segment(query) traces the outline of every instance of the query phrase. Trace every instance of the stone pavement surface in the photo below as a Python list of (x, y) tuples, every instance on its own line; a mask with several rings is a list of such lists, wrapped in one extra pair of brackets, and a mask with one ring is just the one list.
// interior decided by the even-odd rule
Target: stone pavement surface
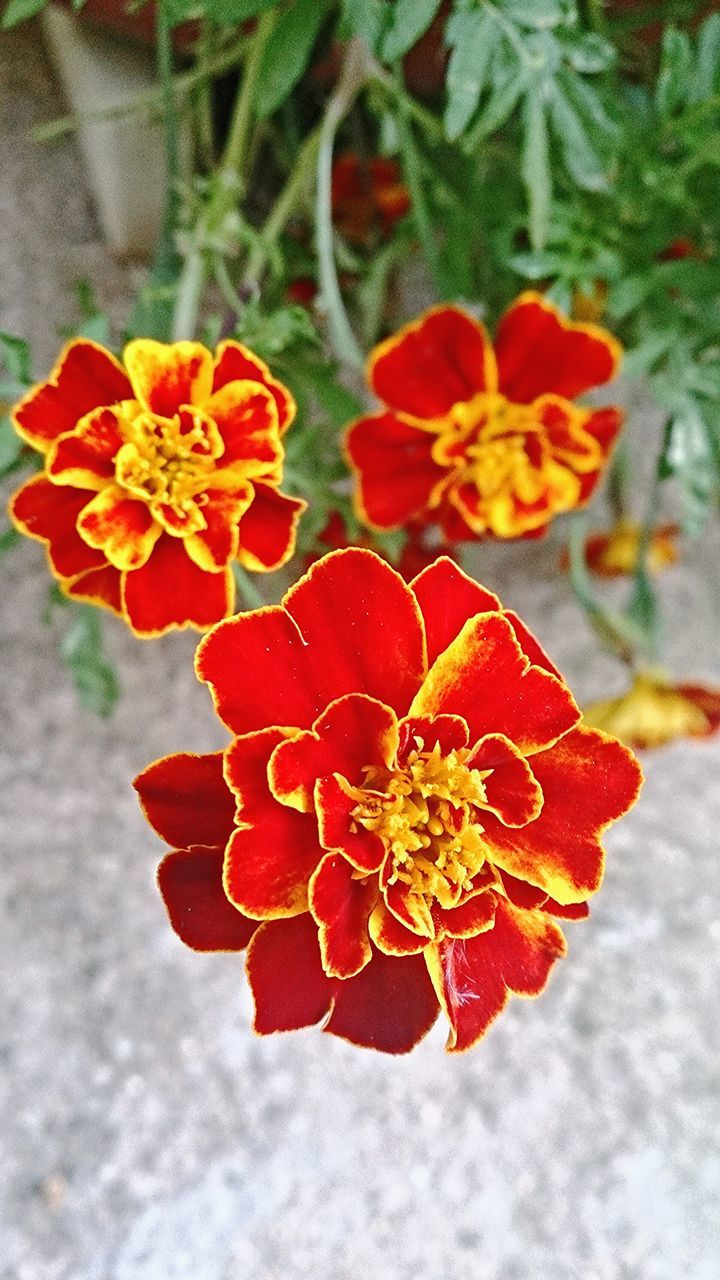
[[(457, 1059), (443, 1055), (440, 1027), (410, 1057), (390, 1060), (311, 1031), (259, 1040), (249, 1031), (250, 1003), (238, 958), (194, 956), (168, 928), (152, 881), (160, 847), (139, 815), (128, 780), (155, 755), (183, 748), (205, 750), (223, 743), (206, 694), (191, 676), (192, 639), (183, 635), (141, 645), (109, 619), (106, 631), (126, 686), (119, 712), (106, 724), (80, 712), (56, 654), (56, 634), (39, 622), (47, 584), (42, 551), (28, 541), (6, 558), (2, 571), (0, 820), (2, 833), (0, 1111), (4, 1117), (0, 1217), (0, 1280), (460, 1280), (716, 1280), (720, 1270), (720, 1114), (718, 1079), (720, 744), (679, 745), (647, 758), (647, 782), (640, 807), (610, 835), (607, 880), (589, 923), (569, 927), (570, 951), (539, 1002), (515, 1001), (475, 1052)], [(54, 354), (57, 326), (71, 321), (66, 294), (73, 277), (88, 274), (118, 321), (127, 301), (127, 273), (102, 253), (72, 143), (41, 152), (23, 141), (28, 125), (61, 109), (32, 27), (0, 45), (0, 326), (32, 339), (39, 373)], [(546, 544), (478, 553), (477, 574), (526, 617), (583, 699), (621, 686), (623, 675), (597, 653), (555, 567), (556, 546)], [(666, 575), (662, 590), (675, 633), (670, 656), (678, 673), (719, 678), (718, 536), (695, 561)], [(638, 448), (658, 425), (641, 412), (634, 427)]]

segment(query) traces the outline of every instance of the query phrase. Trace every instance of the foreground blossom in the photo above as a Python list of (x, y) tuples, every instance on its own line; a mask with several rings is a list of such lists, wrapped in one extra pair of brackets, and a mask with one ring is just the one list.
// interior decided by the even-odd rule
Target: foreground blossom
[(448, 541), (462, 541), (490, 534), (503, 539), (540, 534), (554, 516), (585, 504), (595, 490), (623, 418), (618, 408), (588, 409), (571, 403), (578, 395), (613, 378), (619, 364), (620, 346), (609, 334), (593, 325), (570, 323), (540, 295), (522, 294), (499, 323), (494, 349), (483, 326), (462, 310), (447, 306), (436, 307), (376, 348), (369, 362), (369, 385), (386, 407), (355, 422), (347, 433), (347, 455), (358, 481), (356, 500), (359, 517), (371, 527), (390, 530), (417, 519), (439, 524)]
[(168, 345), (144, 338), (128, 343), (122, 364), (100, 345), (81, 339), (68, 344), (48, 380), (31, 391), (14, 411), (14, 425), (21, 436), (44, 456), (44, 472), (26, 483), (13, 497), (9, 511), (19, 530), (46, 543), (51, 568), (67, 595), (108, 607), (122, 614), (136, 634), (146, 636), (189, 625), (202, 630), (231, 613), (234, 605), (233, 559), (256, 573), (278, 568), (293, 554), (296, 523), (306, 503), (279, 493), (284, 455), (281, 437), (296, 413), (292, 397), (258, 358), (234, 340), (221, 343), (215, 355), (195, 341)]
[[(633, 521), (620, 520), (606, 532), (591, 533), (586, 540), (585, 555), (587, 565), (591, 572), (600, 577), (611, 578), (632, 574), (636, 570), (643, 532), (642, 527)], [(647, 554), (647, 569), (653, 573), (659, 573), (676, 563), (680, 557), (677, 542), (679, 527), (675, 524), (666, 524), (657, 527), (652, 533)], [(561, 557), (561, 567), (567, 570), (569, 566), (569, 558), (566, 550)]]
[(674, 683), (662, 672), (650, 671), (637, 674), (629, 691), (621, 696), (591, 704), (584, 713), (584, 723), (612, 733), (628, 745), (640, 749), (658, 748), (676, 739), (709, 737), (720, 729), (720, 690), (688, 682)]
[(199, 645), (196, 666), (234, 740), (223, 754), (170, 756), (151, 765), (136, 782), (146, 816), (173, 850), (160, 865), (159, 883), (174, 929), (196, 950), (248, 950), (247, 971), (255, 1002), (255, 1030), (266, 1033), (315, 1024), (354, 1043), (396, 1054), (412, 1049), (443, 1010), (450, 1024), (449, 1049), (462, 1050), (476, 1042), (513, 993), (537, 996), (566, 943), (556, 918), (582, 918), (603, 874), (602, 832), (634, 802), (641, 777), (633, 755), (613, 738), (581, 725), (578, 708), (558, 673), (518, 617), (447, 559), (439, 559), (410, 585), (370, 550), (331, 552), (291, 589), (282, 605), (238, 616), (216, 627)]
[(410, 198), (408, 190), (401, 180), (399, 167), (393, 159), (375, 156), (366, 162), (355, 152), (345, 152), (336, 159), (332, 172), (332, 210), (334, 223), (350, 243), (364, 246), (378, 229), (383, 235), (388, 235), (394, 224), (410, 210)]

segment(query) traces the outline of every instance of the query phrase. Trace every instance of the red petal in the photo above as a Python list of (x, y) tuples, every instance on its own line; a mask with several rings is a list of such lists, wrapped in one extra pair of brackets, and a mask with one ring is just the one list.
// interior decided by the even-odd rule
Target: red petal
[(306, 911), (308, 906), (308, 884), (324, 852), (318, 844), (317, 827), (313, 817), (274, 804), (268, 806), (257, 824), (234, 831), (227, 846), (225, 861), (225, 888), (229, 898), (245, 914), (258, 919), (294, 916)]
[(541, 911), (525, 912), (498, 898), (494, 928), (467, 939), (446, 939), (432, 952), (427, 953), (428, 965), (451, 1026), (447, 1049), (458, 1051), (471, 1047), (484, 1033), (506, 1004), (509, 991), (524, 995), (538, 995), (546, 984), (552, 964), (565, 953), (565, 941), (560, 929)]
[(510, 623), (520, 646), (533, 665), (541, 668), (562, 680), (562, 675), (547, 655), (533, 634), (515, 612), (511, 610), (506, 610), (503, 615)]
[(630, 808), (637, 796), (641, 779), (640, 767), (632, 753), (617, 741), (597, 731), (578, 726), (550, 749), (534, 756), (532, 760), (533, 771), (543, 791), (544, 803), (539, 816), (524, 828), (509, 830), (490, 814), (484, 815), (485, 836), (491, 849), (490, 858), (513, 875), (541, 888), (562, 905), (582, 901), (598, 889), (602, 878), (604, 858), (600, 837), (607, 827)]
[(529, 884), (525, 881), (517, 879), (504, 870), (499, 870), (498, 872), (503, 887), (509, 900), (516, 906), (529, 910), (545, 905), (548, 900), (547, 894), (541, 889)]
[(363, 881), (354, 877), (352, 867), (341, 855), (328, 853), (323, 859), (311, 879), (309, 898), (311, 912), (319, 927), (319, 938), (323, 967), (328, 976), (346, 979), (358, 974), (369, 961), (372, 953), (368, 932), (368, 918), (378, 897), (377, 881)]
[(524, 754), (531, 754), (548, 746), (577, 723), (580, 713), (569, 691), (560, 680), (530, 663), (521, 650), (510, 623), (500, 614), (484, 614), (468, 621), (459, 635), (437, 659), (411, 707), (411, 714), (455, 713), (464, 716), (470, 728), (471, 742), (491, 733), (503, 734)]
[(440, 715), (433, 717), (410, 717), (400, 722), (400, 739), (397, 754), (401, 763), (406, 760), (408, 752), (416, 748), (416, 741), (419, 737), (423, 743), (423, 750), (430, 751), (438, 744), (443, 755), (467, 747), (469, 742), (469, 731), (466, 721), (460, 716)]
[(206, 528), (184, 538), (186, 551), (193, 561), (201, 569), (208, 572), (214, 572), (225, 567), (236, 556), (239, 542), (239, 520), (253, 498), (253, 487), (249, 482), (235, 490), (209, 489), (205, 491), (206, 505), (201, 509), (206, 522)]
[(282, 384), (273, 378), (267, 365), (246, 347), (234, 340), (228, 340), (218, 345), (213, 383), (213, 393), (230, 382), (238, 380), (250, 380), (259, 382), (269, 390), (277, 405), (280, 431), (284, 432), (294, 419), (296, 411), (295, 403), (289, 391)]
[(224, 892), (222, 877), (224, 852), (220, 849), (197, 847), (175, 851), (168, 855), (161, 863), (158, 870), (158, 885), (174, 930), (186, 945), (197, 951), (239, 951), (244, 949), (258, 926), (256, 921), (248, 920), (230, 903)]
[(441, 306), (431, 310), (375, 348), (368, 365), (368, 376), (372, 389), (382, 401), (395, 410), (423, 419), (442, 417), (457, 403), (468, 401), (479, 392), (496, 389), (496, 368), (491, 345), (483, 327), (470, 315), (455, 307)]
[(345, 440), (348, 461), (358, 474), (356, 502), (362, 522), (379, 529), (398, 527), (427, 513), (437, 489), (445, 483), (448, 471), (434, 462), (431, 455), (433, 436), (400, 421), (392, 413), (380, 413), (360, 419), (349, 430)]
[(528, 763), (515, 745), (502, 735), (492, 733), (479, 741), (468, 761), (468, 766), (481, 771), (491, 769), (492, 773), (483, 781), (489, 809), (506, 825), (512, 827), (523, 826), (537, 817), (543, 802), (543, 793)]
[(117, 360), (105, 349), (88, 340), (80, 339), (72, 342), (65, 347), (47, 382), (38, 385), (18, 404), (13, 416), (16, 427), (23, 438), (42, 451), (60, 435), (72, 430), (84, 415), (101, 405), (110, 405), (132, 397), (132, 390), (127, 377)]
[(595, 325), (571, 323), (551, 304), (536, 293), (525, 293), (517, 300), (500, 321), (495, 342), (500, 390), (514, 402), (526, 404), (547, 393), (553, 393), (571, 400), (591, 388), (609, 381), (617, 373), (622, 353), (620, 345), (610, 334)]
[(285, 597), (284, 608), (265, 609), (241, 615), (213, 631), (199, 646), (196, 662), (199, 677), (211, 685), (219, 715), (233, 732), (241, 733), (270, 724), (288, 724), (309, 728), (330, 702), (349, 692), (363, 692), (404, 712), (421, 680), (424, 669), (424, 633), (415, 598), (398, 574), (373, 553), (356, 548), (332, 553), (316, 563)]
[(452, 560), (447, 557), (440, 557), (435, 563), (424, 570), (412, 581), (411, 586), (420, 606), (424, 618), (428, 650), (428, 661), (430, 666), (456, 637), (468, 619), (480, 613), (500, 611), (502, 607), (497, 596), (481, 586), (470, 577)]
[(336, 983), (325, 975), (321, 962), (316, 925), (309, 913), (293, 919), (267, 922), (257, 930), (248, 949), (246, 968), (255, 1004), (254, 1030), (260, 1034), (297, 1029), (319, 1023), (330, 1009)]
[(132, 340), (125, 348), (123, 357), (135, 396), (146, 409), (153, 413), (172, 418), (181, 405), (202, 405), (210, 396), (212, 384), (212, 355), (201, 343), (184, 341), (167, 344), (146, 338)]
[(283, 458), (283, 449), (280, 443), (276, 404), (268, 389), (255, 382), (242, 381), (230, 383), (214, 394), (203, 406), (203, 411), (215, 421), (226, 446), (218, 465), (225, 467), (240, 461), (244, 462), (243, 474), (251, 477), (268, 475), (278, 471)]
[(341, 1037), (356, 1045), (394, 1054), (409, 1052), (428, 1032), (437, 1018), (439, 1006), (422, 956), (388, 957), (375, 950), (371, 963), (354, 979), (338, 983), (331, 1017), (323, 1030)]
[(238, 558), (244, 567), (256, 572), (275, 570), (285, 564), (294, 552), (299, 519), (308, 506), (304, 500), (285, 495), (268, 485), (255, 483), (255, 498), (241, 518), (239, 526), (239, 543)]
[(114, 566), (107, 565), (87, 572), (72, 580), (62, 584), (62, 589), (71, 598), (107, 607), (118, 615), (122, 615), (121, 588), (121, 574)]
[(177, 848), (189, 845), (224, 846), (233, 830), (236, 800), (223, 778), (223, 752), (202, 755), (180, 753), (157, 760), (146, 768), (134, 781), (145, 816), (158, 835), (169, 844)]
[(373, 910), (369, 920), (369, 934), (375, 946), (386, 955), (399, 956), (418, 954), (424, 950), (427, 945), (427, 938), (420, 936), (415, 932), (405, 927), (389, 909), (381, 897)]
[(158, 635), (175, 627), (191, 626), (200, 630), (208, 628), (231, 612), (233, 603), (233, 579), (229, 570), (211, 574), (199, 569), (188, 556), (180, 539), (164, 534), (157, 543), (147, 563), (141, 568), (123, 575), (123, 609), (135, 634), (150, 636)]
[(104, 555), (97, 550), (88, 546), (77, 531), (77, 517), (94, 495), (91, 491), (53, 485), (43, 474), (26, 482), (11, 499), (9, 510), (11, 517), (22, 532), (48, 544), (48, 554), (51, 566), (60, 577), (70, 579), (95, 568), (103, 567), (106, 563)]
[(496, 914), (496, 897), (494, 893), (486, 891), (475, 895), (453, 909), (436, 908), (434, 913), (438, 930), (453, 938), (467, 938), (472, 937), (493, 927)]
[(92, 412), (79, 427), (70, 434), (60, 437), (51, 448), (47, 460), (47, 471), (49, 475), (61, 479), (63, 483), (93, 489), (102, 489), (115, 476), (115, 457), (123, 442), (118, 423), (118, 414), (114, 409), (105, 407)]
[(559, 918), (573, 920), (586, 919), (589, 915), (589, 904), (585, 902), (566, 904), (560, 904), (556, 902), (551, 898), (547, 898), (543, 904), (543, 909), (552, 915)]
[(161, 534), (161, 528), (155, 521), (146, 503), (129, 497), (123, 489), (111, 483), (100, 492), (95, 494), (83, 509), (77, 521), (78, 530), (88, 545), (102, 552), (104, 558), (121, 571), (130, 571), (139, 569), (146, 564)]
[(319, 839), (325, 849), (340, 851), (360, 871), (372, 872), (379, 869), (385, 856), (385, 846), (381, 838), (353, 820), (352, 814), (357, 805), (356, 797), (348, 794), (344, 780), (337, 775), (318, 782), (315, 793), (315, 803), (318, 823)]
[[(590, 416), (584, 424), (584, 429), (594, 436), (600, 444), (607, 459), (618, 435), (623, 425), (624, 415), (621, 410), (613, 407), (609, 407), (597, 411)], [(580, 476), (581, 483), (580, 502), (584, 503), (588, 501), (595, 489), (599, 480), (603, 474), (602, 469)]]
[(238, 823), (249, 824), (261, 821), (267, 809), (276, 807), (276, 802), (270, 790), (268, 780), (268, 767), (273, 751), (292, 731), (278, 727), (273, 727), (240, 736), (224, 752), (224, 771), (226, 782), (236, 798), (237, 806), (236, 816)]
[(331, 704), (314, 724), (312, 729), (280, 744), (273, 753), (269, 768), (271, 791), (282, 803), (306, 812), (312, 810), (314, 786), (317, 780), (338, 772), (356, 786), (363, 782), (363, 768), (372, 765), (390, 765), (397, 751), (398, 739), (397, 721), (393, 712), (383, 704), (362, 694), (349, 694)]

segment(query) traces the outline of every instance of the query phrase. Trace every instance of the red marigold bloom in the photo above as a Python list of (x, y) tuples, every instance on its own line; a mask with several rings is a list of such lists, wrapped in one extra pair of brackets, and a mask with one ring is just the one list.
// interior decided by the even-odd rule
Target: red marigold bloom
[[(589, 535), (585, 545), (586, 563), (591, 572), (600, 577), (611, 578), (632, 574), (636, 568), (642, 535), (642, 527), (634, 522), (626, 520), (619, 520), (608, 532), (596, 532)], [(679, 527), (675, 524), (663, 524), (652, 532), (648, 553), (648, 569), (654, 573), (658, 573), (676, 563), (679, 557), (677, 542)], [(560, 559), (561, 567), (566, 570), (569, 566), (569, 556), (564, 550)]]
[(645, 671), (636, 675), (630, 689), (621, 696), (597, 702), (588, 707), (584, 714), (584, 722), (617, 735), (627, 745), (640, 749), (655, 749), (682, 738), (704, 738), (714, 735), (720, 728), (720, 690), (689, 682), (672, 683), (663, 671)]
[(583, 505), (593, 493), (623, 419), (619, 408), (587, 409), (572, 404), (575, 397), (615, 376), (622, 350), (612, 336), (594, 325), (571, 323), (539, 294), (523, 293), (500, 321), (493, 350), (484, 327), (462, 310), (448, 306), (435, 307), (377, 347), (369, 359), (368, 382), (386, 408), (357, 420), (349, 429), (346, 441), (348, 459), (358, 478), (356, 502), (360, 518), (377, 529), (397, 528), (413, 520), (433, 520), (451, 542), (491, 535), (506, 538), (539, 535), (555, 515)]
[(282, 605), (237, 616), (215, 627), (198, 648), (196, 667), (234, 739), (223, 755), (169, 757), (150, 766), (135, 782), (146, 814), (158, 834), (176, 849), (160, 864), (159, 883), (173, 926), (184, 941), (198, 950), (242, 950), (248, 943), (247, 970), (255, 1001), (255, 1030), (266, 1033), (316, 1024), (357, 1044), (392, 1053), (408, 1052), (427, 1032), (442, 1007), (450, 1023), (449, 1049), (466, 1049), (482, 1035), (513, 993), (537, 996), (566, 943), (556, 918), (582, 918), (603, 874), (602, 832), (636, 799), (641, 773), (633, 755), (613, 738), (580, 725), (580, 711), (555, 668), (518, 617), (447, 559), (437, 560), (409, 585), (372, 551), (352, 549), (329, 554), (290, 590)]
[(51, 568), (68, 596), (106, 606), (123, 616), (137, 635), (150, 636), (188, 625), (203, 630), (232, 612), (234, 604), (233, 558), (254, 572), (270, 571), (284, 564), (293, 553), (297, 520), (307, 504), (279, 492), (284, 454), (281, 437), (295, 416), (295, 401), (262, 361), (236, 341), (223, 341), (215, 355), (197, 342), (162, 343), (142, 338), (127, 344), (122, 365), (109, 351), (83, 338), (67, 344), (48, 380), (31, 391), (16, 408), (13, 422), (20, 435), (44, 456), (44, 473), (28, 481), (12, 498), (9, 511), (19, 530), (46, 543)]
[(346, 239), (354, 244), (365, 245), (374, 230), (379, 229), (385, 236), (390, 233), (394, 224), (410, 210), (410, 197), (406, 186), (401, 182), (399, 166), (391, 158), (375, 157), (366, 162), (354, 152), (346, 152), (337, 157), (333, 165), (332, 178), (332, 202), (333, 220)]

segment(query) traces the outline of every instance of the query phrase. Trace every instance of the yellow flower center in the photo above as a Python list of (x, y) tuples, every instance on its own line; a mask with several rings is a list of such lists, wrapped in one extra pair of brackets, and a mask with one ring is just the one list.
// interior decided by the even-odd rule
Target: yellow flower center
[(545, 488), (543, 473), (546, 451), (543, 445), (541, 428), (525, 406), (515, 405), (499, 394), (487, 394), (456, 408), (457, 425), (463, 437), (464, 468), (461, 479), (474, 485), (483, 500), (490, 499), (500, 493), (511, 491), (524, 503), (531, 504), (540, 498)]
[(428, 752), (419, 737), (403, 768), (394, 771), (372, 766), (366, 770), (366, 786), (358, 792), (359, 802), (353, 811), (354, 821), (381, 837), (393, 863), (387, 883), (403, 882), (414, 893), (445, 908), (454, 907), (486, 861), (478, 810), (486, 805), (484, 782), (490, 771), (479, 771), (468, 766), (469, 749), (454, 750), (443, 756), (438, 745)]
[(224, 451), (224, 442), (214, 421), (195, 408), (183, 408), (170, 419), (144, 411), (129, 419), (125, 425), (125, 442), (116, 455), (116, 482), (129, 493), (147, 502), (154, 518), (169, 532), (182, 537), (207, 527), (202, 508), (205, 504), (204, 490), (220, 456)]

